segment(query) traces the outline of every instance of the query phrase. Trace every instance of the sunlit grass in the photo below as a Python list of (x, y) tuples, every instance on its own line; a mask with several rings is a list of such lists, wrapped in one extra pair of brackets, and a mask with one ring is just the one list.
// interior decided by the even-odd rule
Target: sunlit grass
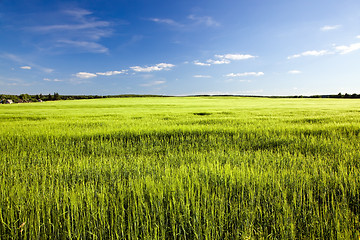
[(359, 100), (313, 99), (282, 99), (214, 97), (184, 98), (137, 98), (66, 101), (0, 106), (0, 167), (2, 171), (0, 178), (0, 239), (238, 239), (356, 239), (360, 233), (360, 104)]

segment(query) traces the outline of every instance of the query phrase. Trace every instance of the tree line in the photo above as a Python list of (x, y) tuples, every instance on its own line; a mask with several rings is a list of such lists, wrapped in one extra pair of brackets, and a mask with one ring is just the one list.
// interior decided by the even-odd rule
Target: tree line
[(288, 97), (295, 98), (360, 98), (360, 94), (356, 94), (356, 93), (351, 94), (345, 93), (346, 94), (339, 93), (338, 94), (330, 95), (319, 95), (303, 96), (290, 96)]
[(56, 92), (52, 94), (44, 94), (46, 95), (40, 94), (32, 95), (28, 94), (12, 95), (4, 94), (0, 94), (0, 103), (5, 103), (9, 100), (10, 100), (14, 103), (25, 103), (34, 102), (49, 101), (66, 100), (87, 99), (111, 98), (116, 98), (137, 97), (163, 97), (165, 96), (157, 95), (137, 95), (133, 94), (113, 95), (102, 96), (100, 95), (60, 95), (60, 94)]
[[(35, 102), (50, 101), (65, 100), (88, 99), (111, 98), (117, 98), (140, 97), (168, 97), (170, 96), (156, 95), (138, 95), (134, 94), (112, 95), (108, 95), (104, 96), (98, 95), (61, 95), (55, 91), (53, 94), (44, 94), (46, 95), (40, 94), (32, 95), (26, 94), (14, 95), (0, 94), (0, 103), (8, 103), (9, 101), (13, 103), (22, 103)], [(360, 98), (360, 94), (355, 94), (357, 93), (351, 94), (346, 93), (344, 94), (340, 93), (335, 95), (327, 95), (297, 96), (269, 96), (272, 98), (354, 98)], [(262, 96), (247, 96), (250, 97), (264, 97)], [(226, 95), (229, 96), (239, 96), (237, 95)], [(205, 96), (210, 96), (209, 94)]]

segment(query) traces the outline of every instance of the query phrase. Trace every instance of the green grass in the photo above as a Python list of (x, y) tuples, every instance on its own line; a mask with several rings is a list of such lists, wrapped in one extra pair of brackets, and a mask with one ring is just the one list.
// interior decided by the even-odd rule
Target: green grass
[(279, 99), (223, 97), (194, 97), (174, 98), (132, 98), (67, 101), (6, 105), (0, 105), (0, 239), (358, 239), (360, 230), (360, 101), (347, 99)]

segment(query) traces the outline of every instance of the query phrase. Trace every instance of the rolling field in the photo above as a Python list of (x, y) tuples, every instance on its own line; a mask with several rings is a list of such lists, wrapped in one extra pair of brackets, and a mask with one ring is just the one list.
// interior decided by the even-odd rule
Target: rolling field
[(218, 97), (169, 97), (165, 98), (131, 98), (65, 101), (22, 104), (0, 105), (0, 239), (359, 239), (360, 232), (360, 101), (348, 99), (285, 99)]

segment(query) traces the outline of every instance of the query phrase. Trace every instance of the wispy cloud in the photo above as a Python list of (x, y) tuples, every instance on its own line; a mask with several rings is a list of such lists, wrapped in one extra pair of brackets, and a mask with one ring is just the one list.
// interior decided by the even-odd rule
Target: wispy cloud
[(84, 9), (70, 9), (54, 14), (59, 17), (56, 19), (61, 19), (58, 24), (47, 25), (43, 24), (24, 28), (37, 34), (47, 35), (42, 41), (42, 44), (48, 43), (46, 44), (60, 48), (77, 48), (81, 50), (96, 53), (104, 53), (109, 52), (107, 48), (99, 43), (97, 42), (101, 39), (112, 35), (111, 22), (99, 20), (93, 16), (93, 13)]
[(169, 70), (175, 66), (175, 65), (167, 63), (160, 63), (153, 66), (148, 66), (145, 67), (135, 66), (129, 68), (136, 72), (151, 72), (156, 71)]
[(52, 82), (62, 82), (64, 81), (56, 78), (54, 79), (47, 78), (42, 79), (45, 81)]
[(79, 72), (73, 75), (77, 77), (77, 78), (86, 79), (92, 78), (97, 76), (97, 75), (93, 73), (83, 72)]
[(184, 25), (179, 23), (172, 19), (166, 19), (168, 18), (163, 19), (159, 18), (151, 18), (148, 20), (158, 23), (165, 24), (178, 27), (184, 27)]
[(204, 66), (211, 66), (211, 64), (209, 63), (204, 63), (197, 60), (196, 59), (193, 63), (195, 64), (193, 65)]
[(231, 61), (227, 59), (223, 58), (221, 59), (210, 59), (206, 61), (210, 64), (216, 64), (214, 65), (221, 64), (227, 64), (231, 63)]
[(0, 76), (0, 85), (9, 86), (22, 86), (24, 87), (33, 86), (37, 84), (37, 82), (29, 82), (26, 80), (25, 80), (18, 78), (9, 78)]
[(253, 76), (257, 77), (262, 76), (265, 74), (262, 72), (246, 72), (242, 73), (232, 73), (225, 75), (228, 77), (242, 77)]
[(197, 78), (212, 78), (212, 76), (208, 75), (195, 75), (192, 77)]
[(333, 45), (333, 49), (329, 50), (318, 50), (306, 51), (302, 53), (293, 55), (286, 58), (291, 59), (298, 58), (306, 56), (321, 56), (335, 54), (342, 54), (340, 55), (348, 54), (355, 51), (360, 50), (360, 43), (352, 43), (354, 44), (346, 45), (341, 45), (339, 46)]
[(128, 71), (126, 70), (119, 70), (121, 71), (114, 70), (116, 71), (99, 72), (95, 73), (83, 72), (79, 72), (75, 74), (72, 75), (75, 76), (78, 78), (84, 79), (93, 78), (99, 76), (111, 76), (120, 74), (124, 74)]
[(31, 69), (31, 66), (22, 66), (19, 68), (29, 70)]
[(342, 27), (342, 25), (326, 25), (324, 26), (319, 30), (324, 31), (329, 31), (338, 29)]
[[(85, 79), (94, 78), (100, 76), (110, 76), (122, 74), (127, 74), (128, 70), (113, 70), (115, 71), (98, 72), (94, 73), (86, 72), (79, 72), (72, 75), (74, 76), (81, 79)], [(167, 63), (160, 63), (153, 66), (148, 66), (144, 67), (136, 66), (130, 67), (133, 71), (138, 72), (142, 72), (147, 73), (156, 71), (169, 70), (175, 66), (175, 65)], [(148, 75), (143, 76), (146, 78), (151, 77), (153, 76), (148, 74)]]
[(127, 70), (122, 70), (120, 71), (114, 71), (100, 72), (96, 73), (97, 75), (106, 76), (110, 76), (114, 75), (123, 74), (127, 72)]
[(140, 84), (140, 86), (145, 87), (150, 87), (160, 85), (165, 83), (167, 82), (163, 80), (159, 80), (157, 81), (153, 81), (148, 83)]
[(90, 15), (93, 13), (85, 9), (74, 8), (76, 9), (69, 9), (62, 11), (65, 13), (74, 17), (78, 19), (83, 20), (85, 16)]
[(194, 27), (199, 26), (216, 27), (220, 26), (220, 23), (213, 19), (213, 17), (209, 16), (202, 16), (190, 15), (187, 17), (187, 21), (183, 21), (181, 22), (168, 18), (149, 18), (148, 20), (156, 23), (169, 25), (177, 28), (186, 29), (188, 30), (193, 28)]
[(288, 57), (288, 59), (292, 59), (301, 57), (306, 56), (321, 56), (330, 54), (333, 53), (327, 50), (312, 50), (310, 51), (306, 51), (299, 54), (296, 54)]
[(97, 21), (93, 22), (86, 22), (78, 24), (66, 24), (52, 25), (38, 26), (30, 28), (31, 29), (35, 31), (43, 32), (56, 31), (63, 31), (61, 30), (68, 31), (77, 31), (87, 29), (92, 29), (102, 27), (106, 27), (110, 25), (109, 22), (105, 21)]
[(194, 21), (195, 24), (208, 26), (209, 27), (215, 27), (220, 26), (220, 23), (214, 20), (212, 17), (208, 16), (203, 16), (189, 15), (188, 18), (189, 19), (193, 21)]
[(248, 54), (227, 54), (223, 55), (216, 55), (214, 56), (221, 59), (236, 60), (244, 60), (248, 59), (255, 58), (255, 56)]
[(360, 43), (353, 43), (355, 44), (351, 44), (347, 46), (345, 45), (339, 46), (335, 46), (335, 50), (340, 54), (347, 54), (360, 49)]
[[(83, 9), (69, 9), (61, 12), (64, 14), (69, 15), (73, 17), (73, 23), (60, 24), (46, 25), (40, 25), (27, 28), (31, 30), (44, 33), (64, 31), (66, 32), (70, 31), (74, 31), (78, 32), (82, 30), (91, 30), (92, 34), (93, 33), (97, 32), (92, 30), (100, 30), (98, 31), (102, 37), (103, 35), (103, 28), (111, 25), (110, 21), (101, 21), (89, 16), (93, 14), (93, 13), (87, 10)], [(84, 34), (90, 32), (81, 32)]]
[(202, 62), (201, 62), (198, 60), (197, 60), (193, 62), (195, 65), (204, 66), (208, 66), (222, 64), (228, 64), (232, 62), (230, 61), (245, 60), (257, 57), (249, 54), (224, 54), (222, 55), (216, 55), (215, 54), (214, 59), (210, 59), (206, 60), (206, 63)]
[(298, 70), (291, 70), (287, 72), (290, 74), (295, 74), (293, 75), (299, 74), (303, 73), (302, 72)]
[[(3, 58), (17, 63), (27, 65), (20, 68), (25, 69), (30, 69), (34, 68), (46, 73), (50, 73), (54, 71), (53, 69), (44, 67), (34, 63), (22, 57), (9, 53), (3, 53), (5, 54), (0, 54), (0, 58)], [(26, 68), (23, 68), (24, 67)]]
[(360, 35), (359, 35), (355, 37), (358, 39), (360, 39)]
[(107, 48), (102, 45), (95, 42), (80, 41), (66, 40), (58, 40), (57, 42), (61, 44), (76, 48), (87, 52), (100, 53), (106, 53), (108, 52), (108, 48)]

